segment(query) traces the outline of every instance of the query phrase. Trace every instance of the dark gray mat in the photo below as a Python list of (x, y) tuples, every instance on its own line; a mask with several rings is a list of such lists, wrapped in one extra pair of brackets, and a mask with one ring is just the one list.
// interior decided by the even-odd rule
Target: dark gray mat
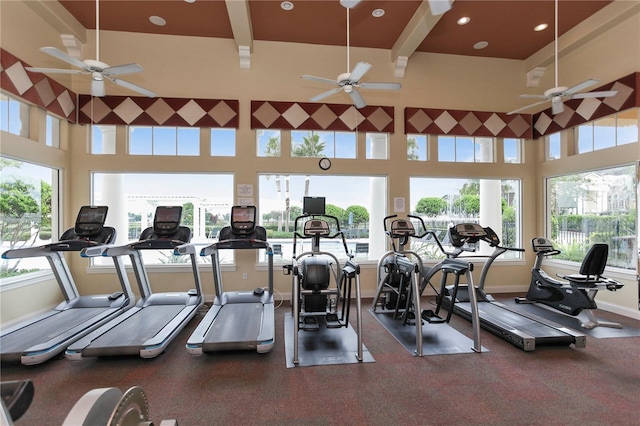
[[(357, 334), (351, 326), (347, 328), (327, 328), (321, 325), (319, 331), (299, 331), (299, 363), (294, 365), (293, 360), (294, 323), (292, 313), (286, 312), (284, 318), (286, 367), (291, 368), (295, 367), (360, 363), (357, 359)], [(363, 345), (363, 362), (376, 362), (367, 348)]]
[[(573, 329), (591, 337), (598, 338), (606, 338), (635, 337), (640, 336), (640, 321), (629, 320), (635, 322), (639, 325), (635, 327), (627, 324), (630, 321), (625, 321), (622, 329), (618, 329), (600, 326), (590, 330), (584, 328), (580, 325), (587, 320), (586, 314), (582, 313), (575, 317), (563, 314), (558, 311), (546, 306), (542, 304), (519, 304), (515, 302), (514, 298), (504, 299), (495, 298), (500, 302), (518, 311), (530, 313), (557, 323), (566, 327)], [(594, 313), (596, 317), (604, 320), (596, 309)]]
[[(422, 328), (423, 340), (423, 355), (442, 355), (451, 354), (474, 353), (473, 346), (473, 339), (467, 337), (450, 326), (446, 323), (438, 324), (431, 324), (425, 323)], [(394, 319), (392, 313), (377, 312), (369, 311), (380, 323), (390, 333), (413, 355), (416, 356), (416, 342), (415, 325), (402, 325), (402, 321), (398, 319)], [(489, 352), (486, 348), (482, 346), (482, 352)]]

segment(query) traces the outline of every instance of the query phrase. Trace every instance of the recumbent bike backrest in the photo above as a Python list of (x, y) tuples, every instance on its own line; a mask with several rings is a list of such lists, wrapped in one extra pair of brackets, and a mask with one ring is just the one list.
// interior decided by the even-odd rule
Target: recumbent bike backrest
[(608, 245), (604, 243), (595, 243), (588, 251), (584, 258), (579, 271), (580, 275), (591, 276), (601, 276), (605, 269), (608, 257)]

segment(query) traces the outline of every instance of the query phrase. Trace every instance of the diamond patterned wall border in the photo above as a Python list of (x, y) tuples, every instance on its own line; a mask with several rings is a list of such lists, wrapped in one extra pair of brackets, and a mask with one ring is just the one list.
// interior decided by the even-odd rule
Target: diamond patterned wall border
[(0, 47), (0, 86), (4, 91), (17, 96), (31, 103), (41, 107), (54, 114), (63, 117), (74, 123), (76, 119), (75, 114), (77, 99), (77, 95), (60, 84), (41, 73), (26, 72), (25, 67), (30, 66)]
[(309, 130), (353, 131), (366, 132), (375, 132), (394, 133), (394, 108), (387, 106), (367, 106), (358, 110), (353, 105), (337, 104), (329, 104), (289, 102), (251, 101), (251, 129)]
[(79, 110), (78, 119), (79, 124), (91, 124), (134, 125), (196, 127), (239, 128), (239, 100), (231, 100), (197, 99), (181, 98), (158, 98), (117, 96), (93, 97), (89, 95), (80, 95), (78, 105)]
[(640, 71), (599, 87), (593, 91), (612, 90), (618, 90), (617, 96), (606, 98), (571, 99), (564, 102), (565, 110), (560, 114), (553, 115), (550, 108), (539, 113), (533, 115), (533, 137), (537, 138), (569, 128), (573, 127), (634, 107), (640, 107)]
[(521, 114), (507, 115), (507, 113), (452, 110), (408, 107), (404, 109), (405, 134), (424, 134), (462, 136), (495, 137), (531, 138), (532, 134), (531, 127), (531, 115)]

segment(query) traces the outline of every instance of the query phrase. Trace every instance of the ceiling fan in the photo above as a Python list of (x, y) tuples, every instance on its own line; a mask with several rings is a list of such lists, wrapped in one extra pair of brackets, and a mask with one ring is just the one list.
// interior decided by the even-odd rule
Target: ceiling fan
[(309, 99), (314, 102), (325, 98), (342, 90), (350, 96), (356, 108), (362, 108), (366, 106), (366, 102), (356, 88), (368, 89), (387, 90), (398, 90), (402, 87), (400, 83), (366, 82), (359, 82), (372, 65), (363, 61), (358, 62), (350, 72), (350, 54), (349, 50), (350, 46), (349, 10), (356, 5), (359, 1), (353, 1), (341, 0), (341, 4), (346, 8), (347, 18), (347, 72), (340, 74), (335, 80), (326, 78), (309, 75), (302, 75), (301, 78), (309, 80), (318, 81), (332, 84), (338, 86)]
[(42, 52), (75, 66), (80, 69), (68, 69), (25, 67), (28, 71), (41, 73), (60, 74), (87, 74), (91, 76), (91, 95), (99, 97), (105, 96), (105, 78), (116, 84), (149, 97), (156, 97), (155, 93), (132, 83), (114, 77), (126, 74), (136, 73), (144, 71), (140, 65), (134, 63), (115, 66), (110, 66), (105, 63), (100, 61), (99, 50), (99, 0), (96, 0), (96, 60), (91, 59), (79, 60), (54, 47), (43, 47), (39, 49)]
[(541, 95), (533, 95), (525, 94), (518, 96), (521, 98), (543, 99), (540, 101), (507, 113), (509, 115), (514, 114), (533, 107), (551, 101), (552, 115), (561, 114), (564, 110), (564, 100), (575, 99), (594, 98), (611, 97), (617, 94), (616, 90), (588, 92), (582, 92), (582, 91), (600, 82), (598, 79), (589, 79), (571, 87), (559, 86), (558, 81), (558, 0), (555, 0), (555, 35), (554, 39), (555, 53), (554, 59), (555, 61), (555, 87), (547, 90)]

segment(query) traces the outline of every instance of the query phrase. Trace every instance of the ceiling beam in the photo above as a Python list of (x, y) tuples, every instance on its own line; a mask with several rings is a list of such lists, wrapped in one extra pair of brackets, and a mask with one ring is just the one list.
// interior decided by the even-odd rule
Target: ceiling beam
[(83, 44), (87, 42), (87, 31), (81, 23), (65, 8), (57, 1), (32, 0), (23, 2), (56, 30), (61, 34), (67, 34), (71, 35), (77, 39)]
[(253, 39), (251, 19), (250, 14), (248, 0), (225, 0), (225, 2), (235, 42), (239, 53), (240, 63), (240, 68), (245, 69), (250, 69), (250, 55), (253, 50)]
[[(443, 14), (433, 15), (429, 0), (423, 0), (411, 19), (395, 43), (391, 50), (391, 61), (396, 64), (396, 77), (403, 77), (408, 58), (412, 55), (441, 18)], [(455, 0), (450, 1), (452, 4)]]

